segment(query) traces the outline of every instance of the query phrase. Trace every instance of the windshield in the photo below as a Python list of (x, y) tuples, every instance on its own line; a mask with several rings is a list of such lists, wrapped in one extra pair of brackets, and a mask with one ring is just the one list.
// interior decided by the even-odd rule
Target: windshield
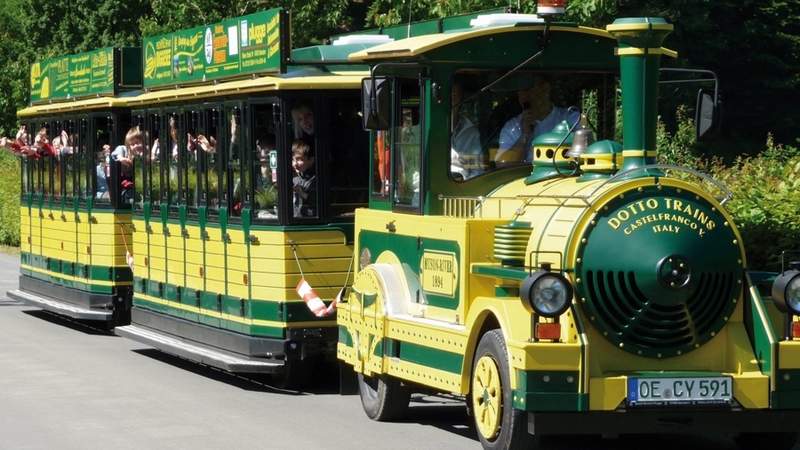
[(531, 146), (535, 138), (550, 131), (563, 120), (571, 126), (579, 120), (584, 109), (599, 139), (613, 138), (614, 83), (609, 74), (589, 73), (548, 73), (521, 71), (492, 84), (502, 76), (502, 72), (485, 70), (458, 71), (453, 80), (451, 95), (451, 115), (450, 134), (451, 152), (450, 177), (457, 181), (465, 181), (500, 169), (531, 164)]

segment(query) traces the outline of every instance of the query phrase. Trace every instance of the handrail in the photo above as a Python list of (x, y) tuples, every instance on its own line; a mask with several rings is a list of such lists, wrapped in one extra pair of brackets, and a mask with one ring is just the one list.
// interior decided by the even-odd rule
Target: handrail
[[(447, 196), (440, 193), (437, 198), (443, 202), (444, 210), (444, 215), (456, 217), (475, 217), (475, 211), (481, 206), (481, 217), (483, 217), (483, 205), (490, 200), (498, 202), (498, 208), (502, 209), (502, 201), (521, 201), (526, 204), (535, 199), (546, 199), (561, 200), (561, 206), (569, 200), (580, 200), (587, 206), (591, 206), (591, 199), (608, 184), (617, 182), (636, 172), (650, 170), (673, 171), (683, 172), (696, 177), (714, 186), (724, 194), (722, 197), (714, 197), (723, 205), (733, 197), (733, 193), (725, 184), (702, 172), (687, 167), (665, 164), (652, 164), (638, 167), (619, 172), (602, 182), (586, 195), (563, 194), (565, 195), (552, 194), (530, 195), (520, 194), (513, 196), (497, 197), (473, 196)], [(657, 179), (663, 175), (648, 175)], [(518, 209), (516, 215), (522, 214)]]
[[(688, 173), (697, 177), (717, 187), (725, 196), (717, 199), (722, 205), (733, 197), (733, 193), (725, 184), (702, 172), (686, 167), (668, 164), (650, 164), (625, 170), (617, 173), (599, 185), (592, 193), (592, 195), (607, 184), (618, 181), (633, 173), (644, 170), (670, 170)], [(657, 178), (661, 177), (658, 175), (649, 175)]]

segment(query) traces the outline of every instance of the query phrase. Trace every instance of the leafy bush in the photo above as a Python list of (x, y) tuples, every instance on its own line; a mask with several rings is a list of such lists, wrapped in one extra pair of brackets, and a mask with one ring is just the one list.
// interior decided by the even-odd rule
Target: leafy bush
[(744, 155), (737, 157), (732, 163), (724, 163), (722, 159), (704, 156), (699, 153), (694, 137), (694, 125), (684, 110), (678, 110), (679, 125), (673, 134), (669, 132), (659, 123), (657, 138), (660, 162), (687, 166), (707, 172), (716, 179), (724, 183), (733, 192), (733, 197), (726, 205), (741, 233), (745, 246), (749, 268), (775, 271), (782, 251), (800, 250), (800, 150), (790, 146), (776, 145), (769, 135), (764, 150), (754, 156)]
[(19, 162), (16, 157), (5, 151), (0, 151), (0, 173), (4, 174), (0, 179), (0, 245), (20, 246), (20, 197)]

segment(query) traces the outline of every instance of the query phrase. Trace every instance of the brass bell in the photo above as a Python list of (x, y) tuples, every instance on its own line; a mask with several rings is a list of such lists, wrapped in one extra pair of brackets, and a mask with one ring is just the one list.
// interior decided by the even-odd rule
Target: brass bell
[(574, 131), (572, 144), (566, 155), (573, 158), (579, 158), (591, 144), (595, 142), (595, 138), (592, 130), (581, 124), (579, 128)]

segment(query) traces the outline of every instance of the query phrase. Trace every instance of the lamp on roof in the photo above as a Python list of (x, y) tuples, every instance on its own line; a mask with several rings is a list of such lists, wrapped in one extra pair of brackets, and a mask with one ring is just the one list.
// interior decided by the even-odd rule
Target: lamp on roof
[(564, 14), (566, 9), (567, 4), (567, 0), (538, 0), (536, 14), (543, 17), (547, 16), (558, 15)]

